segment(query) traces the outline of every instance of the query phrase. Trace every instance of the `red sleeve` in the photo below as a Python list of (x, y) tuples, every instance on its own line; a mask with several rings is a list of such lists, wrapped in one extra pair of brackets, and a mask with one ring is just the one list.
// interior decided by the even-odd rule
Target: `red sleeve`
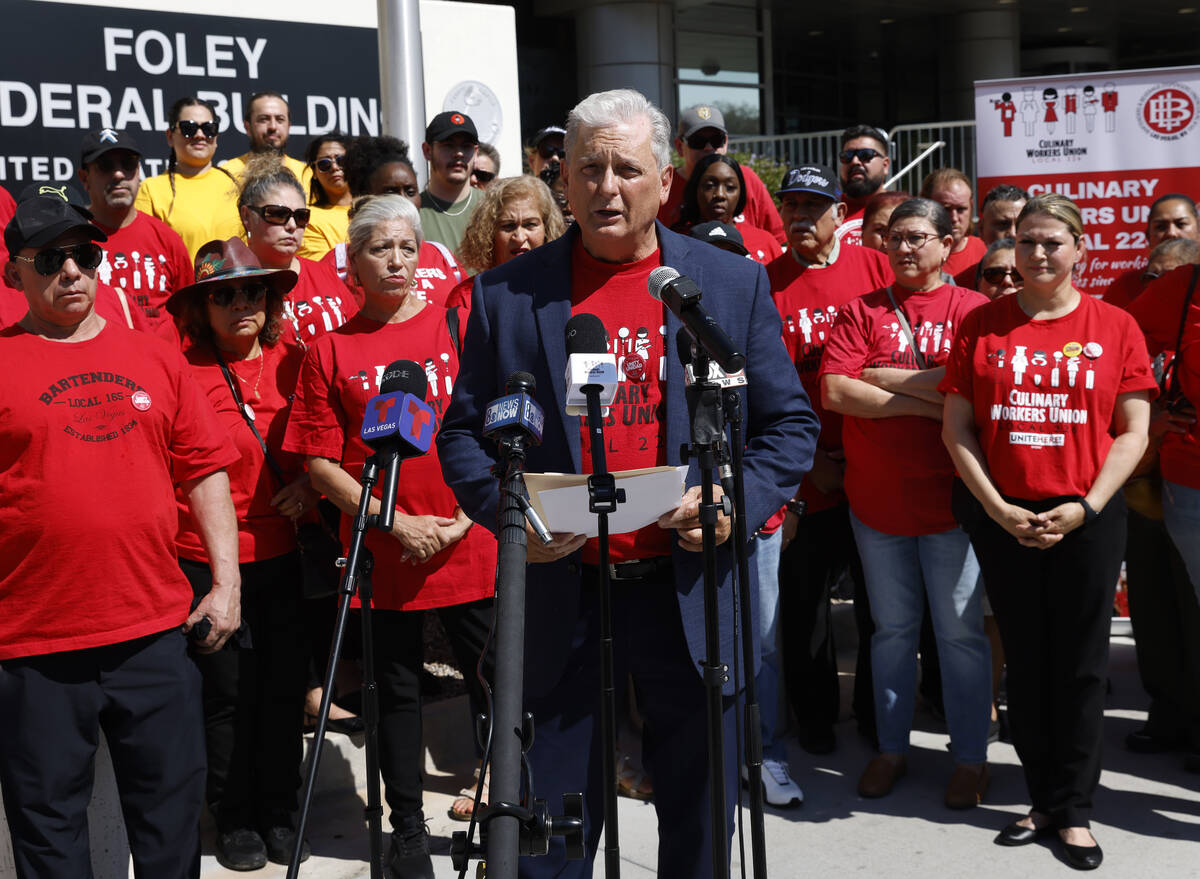
[(780, 216), (771, 195), (762, 181), (749, 165), (741, 165), (747, 188), (747, 203), (745, 213), (747, 221), (769, 233), (782, 245), (787, 241)]
[[(1128, 313), (1132, 316), (1144, 335), (1150, 353), (1156, 355), (1173, 347), (1178, 335), (1183, 306), (1193, 274), (1193, 265), (1179, 267), (1147, 285), (1142, 293), (1128, 305)], [(1200, 299), (1193, 293), (1193, 303), (1197, 303)]]
[[(1159, 395), (1159, 388), (1153, 373), (1152, 364), (1147, 350), (1145, 338), (1137, 330), (1136, 324), (1132, 317), (1126, 314), (1121, 314), (1125, 324), (1121, 337), (1124, 342), (1124, 350), (1122, 378), (1117, 390), (1118, 394), (1147, 390), (1151, 390), (1151, 400)], [(1169, 344), (1174, 344), (1173, 338)]]
[(984, 309), (980, 307), (976, 307), (964, 317), (954, 337), (945, 367), (946, 373), (937, 388), (942, 394), (955, 393), (973, 402), (973, 378), (972, 361)]
[(283, 450), (307, 456), (318, 456), (338, 461), (342, 461), (345, 444), (345, 416), (339, 401), (332, 393), (332, 383), (335, 359), (333, 349), (334, 334), (321, 337), (309, 350), (301, 366), (295, 394), (283, 442)]
[(844, 375), (852, 378), (859, 378), (869, 353), (868, 334), (863, 324), (865, 313), (861, 297), (848, 304), (841, 309), (831, 331), (823, 353), (818, 381), (821, 381), (826, 374)]
[(171, 350), (167, 367), (173, 369), (177, 386), (178, 406), (173, 422), (169, 450), (172, 476), (177, 484), (200, 478), (238, 462), (241, 456), (217, 416), (207, 396), (201, 388), (181, 352)]

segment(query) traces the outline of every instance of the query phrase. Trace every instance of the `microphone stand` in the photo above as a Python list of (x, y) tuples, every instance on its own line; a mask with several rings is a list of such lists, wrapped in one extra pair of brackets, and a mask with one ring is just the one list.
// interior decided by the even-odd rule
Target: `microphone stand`
[[(375, 453), (365, 460), (360, 480), (362, 486), (357, 513), (353, 519), (351, 543), (346, 557), (338, 562), (347, 569), (339, 590), (340, 598), (331, 651), (310, 759), (305, 778), (303, 799), (298, 821), (294, 845), (287, 872), (287, 879), (297, 879), (302, 847), (327, 728), (337, 666), (342, 651), (352, 596), (357, 592), (360, 599), (363, 657), (362, 713), (364, 719), (367, 780), (367, 802), (364, 813), (368, 828), (370, 855), (370, 879), (383, 879), (382, 810), (380, 791), (378, 736), (378, 694), (374, 667), (372, 619), (371, 615), (373, 554), (364, 544), (367, 530), (372, 527), (390, 531), (393, 522), (398, 471), (401, 459), (395, 449)], [(389, 473), (384, 485), (381, 513), (375, 515), (368, 514), (373, 487), (378, 481), (380, 469)]]
[(601, 647), (601, 717), (604, 801), (604, 846), (606, 879), (620, 879), (620, 866), (617, 789), (615, 696), (612, 618), (612, 599), (608, 515), (615, 512), (618, 504), (625, 501), (625, 490), (616, 488), (615, 477), (607, 471), (603, 429), (604, 424), (600, 399), (601, 385), (586, 385), (581, 389), (587, 400), (587, 424), (590, 437), (592, 472), (588, 477), (589, 511), (598, 515), (598, 539), (600, 579)]

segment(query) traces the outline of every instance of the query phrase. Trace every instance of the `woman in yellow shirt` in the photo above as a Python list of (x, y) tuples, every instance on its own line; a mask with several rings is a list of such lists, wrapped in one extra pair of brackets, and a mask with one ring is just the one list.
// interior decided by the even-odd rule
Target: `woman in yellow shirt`
[(309, 204), (311, 215), (298, 256), (318, 261), (335, 246), (347, 241), (348, 211), (353, 200), (343, 168), (350, 138), (335, 132), (314, 138), (309, 143), (305, 152), (305, 160), (312, 174), (309, 186)]
[(214, 106), (196, 97), (184, 97), (175, 102), (168, 113), (167, 141), (170, 148), (167, 171), (144, 181), (139, 189), (135, 207), (168, 223), (182, 238), (192, 258), (205, 243), (215, 239), (223, 240), (241, 235), (242, 229), (237, 207), (238, 183), (228, 172), (212, 163), (217, 144), (218, 126)]

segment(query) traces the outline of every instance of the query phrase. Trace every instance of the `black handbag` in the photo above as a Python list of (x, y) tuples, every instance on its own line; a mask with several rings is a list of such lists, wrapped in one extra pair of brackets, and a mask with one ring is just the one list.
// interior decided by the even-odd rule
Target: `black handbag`
[[(310, 599), (327, 597), (337, 593), (342, 575), (336, 561), (343, 555), (341, 542), (321, 505), (327, 503), (323, 500), (318, 503), (317, 520), (294, 525), (301, 562), (302, 598)], [(287, 484), (282, 470), (269, 451), (250, 414), (224, 358), (214, 344), (214, 351), (239, 413), (259, 443), (267, 464), (280, 489)]]

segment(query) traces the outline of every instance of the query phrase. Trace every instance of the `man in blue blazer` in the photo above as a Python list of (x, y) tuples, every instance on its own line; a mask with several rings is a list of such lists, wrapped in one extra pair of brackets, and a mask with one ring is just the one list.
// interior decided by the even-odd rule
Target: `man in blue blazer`
[[(546, 416), (543, 443), (528, 452), (528, 471), (590, 472), (579, 417), (565, 415), (565, 326), (573, 313), (594, 312), (604, 317), (621, 364), (619, 400), (636, 400), (638, 417), (616, 407), (607, 427), (609, 469), (680, 463), (680, 446), (691, 439), (684, 376), (675, 343), (680, 321), (644, 291), (649, 269), (666, 264), (691, 277), (704, 292), (704, 306), (747, 357), (743, 409), (746, 426), (745, 475), (749, 534), (792, 496), (810, 466), (819, 426), (781, 340), (781, 325), (762, 266), (669, 231), (654, 219), (670, 188), (670, 125), (661, 112), (635, 91), (621, 90), (590, 95), (570, 113), (563, 175), (577, 224), (563, 237), (478, 277), (454, 397), (437, 438), (444, 476), (471, 519), (497, 529), (498, 481), (489, 471), (497, 457), (495, 445), (481, 437), (482, 414), (514, 371), (531, 372)], [(709, 878), (713, 873), (704, 687), (699, 671), (705, 652), (698, 474), (693, 463), (681, 506), (641, 532), (613, 537), (613, 623), (618, 687), (631, 675), (645, 721), (643, 757), (653, 779), (660, 832), (659, 875)], [(595, 549), (577, 535), (558, 535), (549, 548), (530, 538), (526, 597), (525, 708), (533, 713), (538, 727), (530, 757), (537, 795), (556, 805), (564, 792), (585, 792), (588, 858), (568, 863), (557, 840), (546, 857), (521, 859), (521, 876), (590, 876), (603, 813), (599, 716), (599, 577)], [(722, 661), (734, 670), (734, 605), (729, 521), (721, 516), (718, 527)], [(738, 781), (733, 729), (736, 680), (725, 685), (725, 784), (729, 834)], [(640, 331), (612, 331), (618, 321)], [(757, 597), (757, 583), (744, 584)]]

